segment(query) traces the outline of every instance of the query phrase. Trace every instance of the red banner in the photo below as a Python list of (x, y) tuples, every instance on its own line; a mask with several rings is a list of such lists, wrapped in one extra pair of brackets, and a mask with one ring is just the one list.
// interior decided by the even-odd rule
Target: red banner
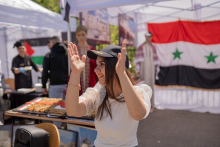
[(183, 21), (175, 21), (177, 22), (159, 23), (148, 23), (148, 30), (154, 35), (152, 39), (152, 42), (157, 43), (169, 43), (179, 41), (184, 41), (199, 44), (209, 45), (214, 44), (219, 44), (220, 42), (220, 21), (199, 22)]

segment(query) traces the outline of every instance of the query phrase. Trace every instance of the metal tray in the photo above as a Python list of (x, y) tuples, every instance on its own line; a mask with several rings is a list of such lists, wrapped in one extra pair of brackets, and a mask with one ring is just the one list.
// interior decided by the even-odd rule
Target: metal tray
[[(39, 114), (48, 114), (46, 113), (40, 112), (28, 111), (25, 109), (26, 107), (32, 105), (30, 104), (24, 104), (18, 107), (13, 109), (13, 111), (18, 112), (26, 113)], [(37, 98), (36, 98), (28, 102), (33, 102), (33, 103), (41, 100), (43, 98), (39, 97)]]
[[(24, 104), (18, 107), (13, 109), (14, 112), (18, 112), (27, 113), (33, 114), (46, 115), (48, 114), (53, 115), (53, 114), (41, 112), (27, 111), (25, 108), (30, 105), (32, 104)], [(94, 120), (94, 118), (90, 117), (84, 117), (86, 116), (82, 117), (76, 117), (65, 115), (54, 115), (58, 117), (63, 117), (61, 116), (71, 118), (81, 119)], [(36, 98), (28, 102), (33, 102), (33, 103), (41, 100), (43, 97), (40, 97)]]

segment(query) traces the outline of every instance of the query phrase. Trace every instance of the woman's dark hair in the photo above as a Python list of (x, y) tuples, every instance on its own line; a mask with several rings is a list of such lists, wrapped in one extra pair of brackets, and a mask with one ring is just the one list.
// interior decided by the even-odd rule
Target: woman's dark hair
[[(105, 110), (110, 116), (112, 119), (111, 107), (109, 105), (108, 97), (112, 98), (122, 103), (125, 102), (124, 98), (115, 98), (117, 97), (114, 93), (113, 89), (115, 84), (113, 83), (116, 82), (120, 85), (121, 88), (121, 85), (117, 74), (115, 68), (116, 65), (118, 60), (117, 58), (104, 58), (105, 62), (105, 77), (106, 91), (106, 95), (102, 103), (98, 108), (97, 112), (96, 113), (96, 118), (100, 120), (104, 119), (103, 118), (103, 114)], [(130, 73), (127, 68), (125, 68), (126, 72), (126, 73), (131, 81), (134, 86), (133, 80), (132, 82), (131, 78)]]

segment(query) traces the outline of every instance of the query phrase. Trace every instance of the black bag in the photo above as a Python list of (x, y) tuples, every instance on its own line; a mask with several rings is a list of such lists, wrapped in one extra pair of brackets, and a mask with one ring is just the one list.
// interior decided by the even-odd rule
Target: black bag
[(38, 128), (34, 126), (25, 126), (21, 127), (16, 130), (15, 137), (14, 146), (17, 147), (49, 147), (49, 133), (46, 131), (42, 129)]

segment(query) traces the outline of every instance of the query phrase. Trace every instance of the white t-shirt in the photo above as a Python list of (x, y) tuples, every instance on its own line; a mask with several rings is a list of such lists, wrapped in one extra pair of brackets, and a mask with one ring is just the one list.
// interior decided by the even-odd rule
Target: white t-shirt
[[(114, 99), (109, 98), (109, 102), (111, 105), (112, 120), (110, 116), (110, 114), (109, 116), (105, 110), (104, 113), (103, 118), (100, 122), (99, 119), (95, 119), (95, 125), (97, 132), (97, 137), (95, 141), (95, 146), (98, 147), (134, 147), (138, 145), (137, 139), (136, 135), (139, 121), (134, 120), (130, 115), (130, 114), (127, 107), (126, 102), (122, 103), (119, 102)], [(87, 115), (94, 111), (97, 112), (99, 106), (101, 105), (106, 93), (106, 91), (105, 86), (103, 86), (98, 83), (92, 88), (87, 88), (86, 92), (81, 96), (80, 95), (79, 101), (84, 102), (86, 106), (87, 111), (86, 115)], [(142, 85), (134, 86), (134, 87), (142, 99), (144, 104), (145, 104), (147, 112), (143, 119), (147, 117), (149, 113), (151, 106), (150, 99), (152, 95), (152, 91), (150, 87), (145, 84), (140, 84)], [(123, 97), (123, 93), (118, 97), (117, 98)]]

